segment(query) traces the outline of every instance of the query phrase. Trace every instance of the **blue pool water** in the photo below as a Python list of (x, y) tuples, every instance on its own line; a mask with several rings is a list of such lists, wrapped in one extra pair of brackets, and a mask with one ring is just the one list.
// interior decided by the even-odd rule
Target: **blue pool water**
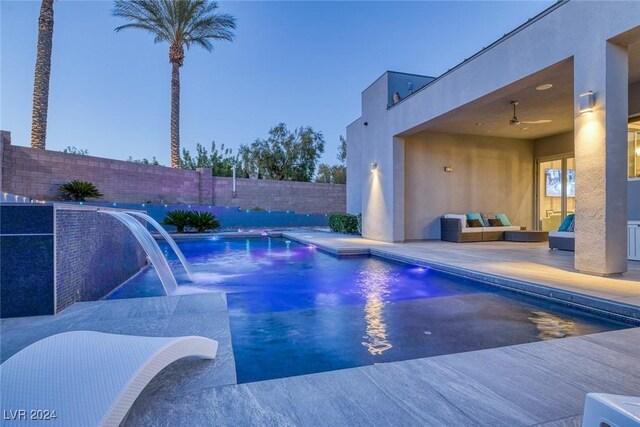
[[(489, 348), (619, 329), (627, 325), (542, 300), (502, 290), (477, 282), (423, 268), (370, 257), (335, 258), (309, 246), (274, 238), (238, 239), (204, 239), (177, 241), (193, 268), (196, 288), (227, 292), (232, 338), (238, 378), (240, 383), (423, 357)], [(113, 293), (109, 298), (125, 298), (163, 295), (161, 284), (154, 270), (149, 269)], [(168, 247), (162, 247), (170, 258), (179, 284), (189, 284), (185, 274)]]

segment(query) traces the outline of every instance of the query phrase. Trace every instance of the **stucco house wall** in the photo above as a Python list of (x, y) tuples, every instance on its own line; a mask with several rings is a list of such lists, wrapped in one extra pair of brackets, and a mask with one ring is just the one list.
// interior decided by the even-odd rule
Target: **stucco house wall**
[[(514, 225), (531, 227), (533, 223), (532, 215), (533, 211), (534, 143), (530, 140), (449, 134), (429, 133), (425, 132), (405, 139), (405, 239), (440, 239), (440, 217), (447, 213), (483, 212), (506, 213)], [(453, 172), (445, 172), (444, 166), (450, 166)]]
[[(576, 86), (580, 92), (589, 88), (599, 91), (602, 100), (606, 95), (606, 89), (600, 86), (599, 80), (605, 55), (603, 41), (608, 40), (638, 25), (636, 10), (640, 12), (640, 4), (632, 2), (586, 2), (570, 1), (562, 4), (531, 25), (524, 28), (461, 66), (442, 76), (414, 95), (388, 110), (386, 106), (387, 89), (384, 76), (377, 80), (363, 92), (362, 120), (368, 122), (363, 136), (366, 146), (360, 166), (367, 165), (376, 160), (379, 165), (382, 178), (379, 183), (384, 193), (383, 215), (373, 215), (369, 224), (369, 220), (364, 220), (365, 237), (388, 241), (404, 239), (403, 234), (397, 234), (398, 227), (393, 222), (404, 221), (404, 217), (393, 219), (392, 201), (403, 197), (403, 186), (393, 182), (393, 169), (401, 166), (402, 161), (393, 157), (393, 146), (398, 145), (397, 137), (416, 131), (421, 124), (545, 68), (570, 58), (575, 57), (577, 76)], [(348, 171), (351, 177), (358, 173), (362, 178), (362, 207), (366, 208), (371, 190), (367, 178), (369, 171), (362, 168)], [(598, 25), (585, 30), (584, 22), (590, 22), (593, 16), (599, 16)], [(589, 63), (592, 59), (600, 65)], [(363, 124), (356, 122), (349, 127)]]
[(536, 158), (542, 158), (570, 154), (574, 153), (574, 136), (572, 131), (534, 140), (534, 154)]

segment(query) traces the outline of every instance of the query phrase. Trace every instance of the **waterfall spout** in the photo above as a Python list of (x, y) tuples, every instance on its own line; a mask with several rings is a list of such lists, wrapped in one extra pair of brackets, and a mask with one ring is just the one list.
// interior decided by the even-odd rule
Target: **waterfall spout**
[(128, 228), (143, 248), (155, 269), (161, 281), (167, 295), (173, 294), (177, 291), (178, 287), (177, 283), (165, 258), (157, 243), (148, 230), (136, 218), (123, 212), (100, 210), (98, 212), (106, 214), (116, 218)]
[(191, 271), (190, 266), (186, 260), (182, 252), (179, 248), (174, 240), (169, 234), (158, 222), (148, 215), (140, 212), (132, 211), (126, 213), (141, 218), (151, 224), (162, 236), (165, 240), (170, 246), (176, 254), (182, 264), (188, 275), (191, 280), (193, 280)]

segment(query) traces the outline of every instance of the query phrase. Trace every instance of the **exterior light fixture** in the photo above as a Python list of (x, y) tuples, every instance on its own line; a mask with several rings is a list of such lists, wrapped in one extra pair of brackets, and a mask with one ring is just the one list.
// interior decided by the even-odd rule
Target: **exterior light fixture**
[(542, 91), (547, 90), (553, 87), (553, 84), (548, 83), (546, 84), (542, 84), (536, 87), (537, 92), (538, 91)]
[(452, 170), (453, 170), (451, 166), (444, 166), (444, 171), (447, 172), (452, 172)]
[(378, 164), (376, 162), (372, 162), (371, 165), (371, 170), (372, 172), (376, 172), (378, 169)]
[(364, 126), (368, 126), (368, 122), (365, 121), (363, 124)]
[(579, 110), (580, 114), (590, 113), (594, 111), (595, 100), (594, 91), (589, 91), (579, 95)]

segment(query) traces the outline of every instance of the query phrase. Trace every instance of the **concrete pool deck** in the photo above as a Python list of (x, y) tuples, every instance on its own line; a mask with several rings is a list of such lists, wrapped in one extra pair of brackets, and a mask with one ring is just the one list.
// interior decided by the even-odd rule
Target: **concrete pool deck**
[(168, 337), (196, 335), (215, 339), (219, 345), (216, 361), (192, 360), (180, 360), (163, 371), (160, 376), (168, 375), (180, 381), (172, 385), (177, 393), (180, 389), (184, 392), (193, 388), (212, 387), (236, 383), (236, 375), (226, 298), (225, 294), (220, 292), (194, 295), (94, 301), (77, 303), (57, 315), (0, 319), (0, 363), (4, 361), (23, 348), (43, 338), (63, 332), (86, 330), (118, 334)]
[(184, 393), (170, 392), (171, 384), (165, 383), (154, 393), (145, 392), (135, 403), (125, 425), (130, 426), (164, 425), (171, 426), (217, 425), (226, 426), (367, 426), (371, 425), (416, 426), (580, 426), (586, 393), (593, 392), (633, 395), (640, 391), (640, 327), (598, 334), (376, 365), (237, 385), (205, 388)]
[(573, 266), (573, 252), (561, 251), (549, 251), (547, 242), (537, 243), (507, 242), (455, 243), (439, 241), (428, 241), (397, 243), (385, 243), (354, 236), (332, 233), (291, 231), (283, 233), (284, 237), (300, 242), (314, 245), (335, 255), (344, 256), (369, 254), (429, 267), (509, 288), (539, 295), (580, 306), (590, 307), (610, 313), (630, 318), (640, 319), (640, 262), (629, 261), (628, 272), (620, 276), (604, 277), (578, 273)]

